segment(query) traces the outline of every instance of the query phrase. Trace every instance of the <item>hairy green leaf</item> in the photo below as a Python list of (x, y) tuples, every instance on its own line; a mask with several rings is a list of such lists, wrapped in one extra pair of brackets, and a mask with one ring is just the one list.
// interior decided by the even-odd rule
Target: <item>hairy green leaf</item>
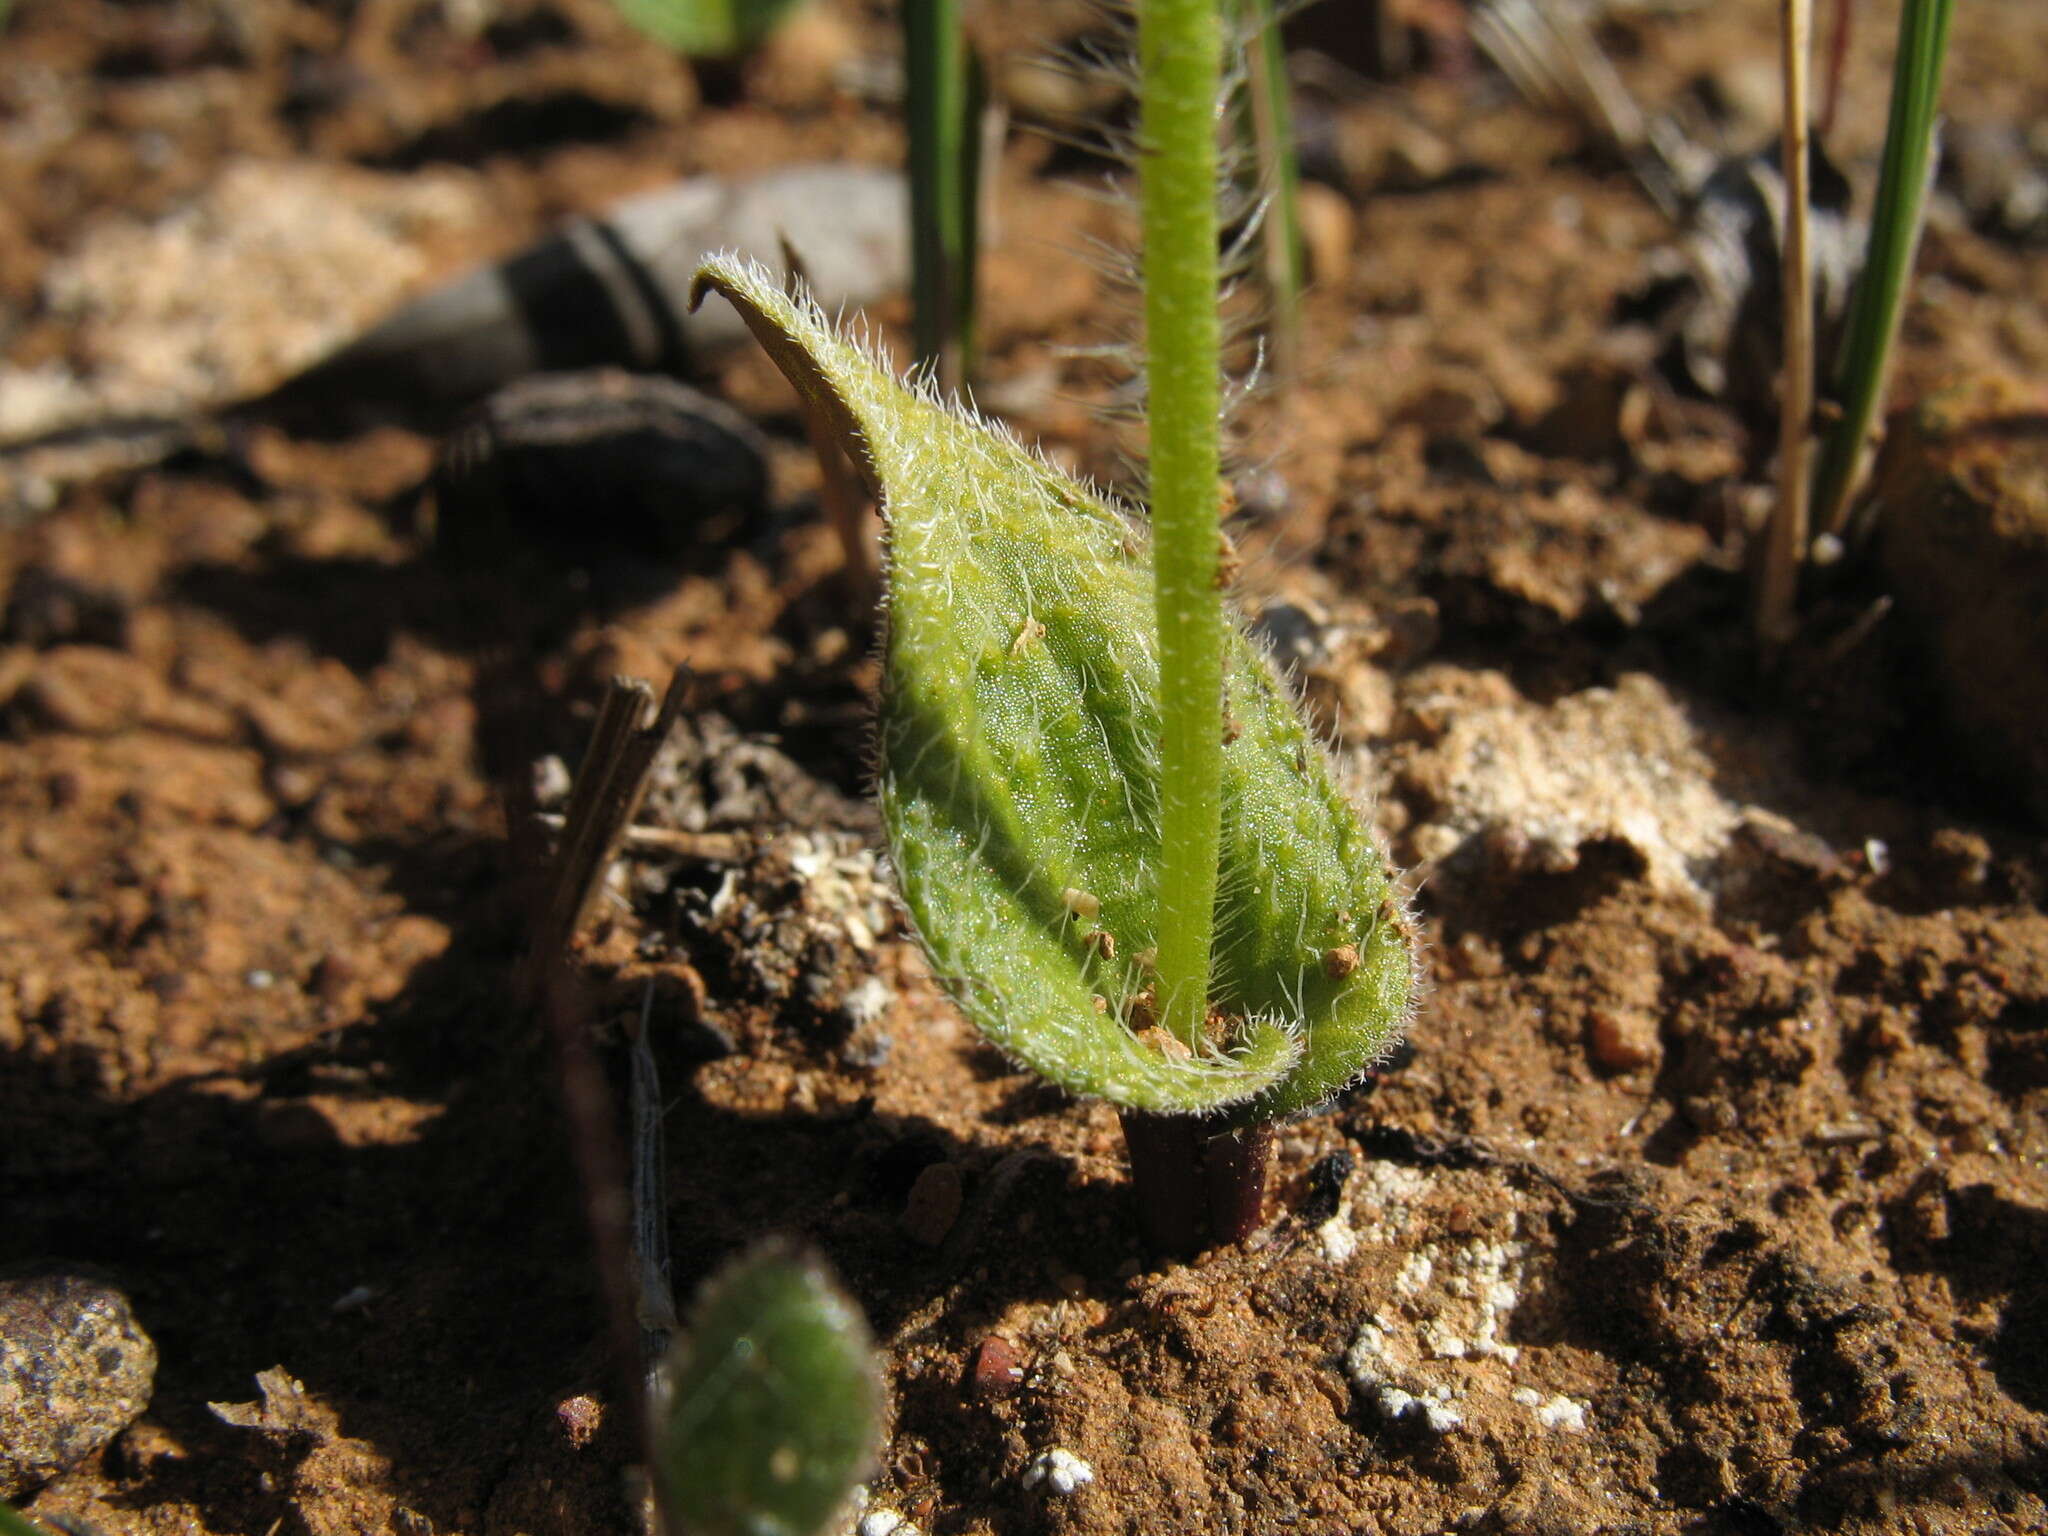
[(658, 1429), (657, 1470), (681, 1536), (817, 1536), (840, 1511), (873, 1458), (878, 1437), (879, 1391), (866, 1320), (817, 1263), (779, 1244), (768, 1244), (724, 1270), (702, 1291), (690, 1336), (678, 1344), (672, 1361), (670, 1403)]
[(830, 418), (880, 497), (889, 532), (888, 638), (879, 738), (879, 794), (905, 901), (935, 970), (976, 1025), (998, 1046), (1066, 1089), (1150, 1112), (1210, 1112), (1229, 1106), (1244, 1121), (1310, 1108), (1361, 1073), (1399, 1034), (1412, 984), (1407, 918), (1382, 860), (1266, 658), (1233, 627), (1215, 725), (1226, 746), (1208, 1046), (1192, 1056), (1150, 1025), (1161, 1010), (1150, 973), (1159, 900), (1158, 669), (1153, 637), (1150, 555), (1142, 531), (1114, 507), (992, 428), (907, 388), (760, 268), (721, 258), (700, 269), (696, 286), (731, 298), (792, 383)]

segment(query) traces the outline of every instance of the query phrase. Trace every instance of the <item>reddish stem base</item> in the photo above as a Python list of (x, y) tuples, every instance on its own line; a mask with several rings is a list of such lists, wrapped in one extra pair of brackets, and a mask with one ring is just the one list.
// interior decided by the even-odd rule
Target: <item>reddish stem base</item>
[(1124, 1110), (1120, 1116), (1130, 1160), (1141, 1228), (1151, 1248), (1164, 1255), (1189, 1256), (1206, 1246), (1242, 1241), (1258, 1228), (1268, 1176), (1273, 1131), (1270, 1123), (1239, 1130), (1220, 1129), (1216, 1120)]

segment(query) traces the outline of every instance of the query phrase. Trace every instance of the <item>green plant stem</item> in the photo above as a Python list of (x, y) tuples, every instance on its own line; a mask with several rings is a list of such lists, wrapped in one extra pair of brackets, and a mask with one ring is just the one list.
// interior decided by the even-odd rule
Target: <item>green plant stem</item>
[(1815, 526), (1839, 538), (1846, 528), (1851, 498), (1864, 467), (1871, 430), (1882, 396), (1923, 222), (1936, 113), (1953, 0), (1906, 0), (1901, 13), (1886, 139), (1863, 271), (1856, 285), (1842, 349), (1831, 382), (1843, 414), (1822, 444), (1814, 481)]
[(1139, 16), (1142, 153), (1140, 181), (1148, 387), (1148, 433), (1155, 563), (1154, 603), (1159, 654), (1161, 724), (1159, 758), (1161, 856), (1158, 883), (1158, 990), (1163, 1025), (1188, 1044), (1203, 1050), (1219, 853), (1224, 615), (1218, 586), (1219, 352), (1215, 97), (1222, 59), (1222, 30), (1215, 0), (1142, 0)]
[(972, 364), (979, 144), (974, 60), (962, 23), (962, 0), (906, 0), (903, 7), (909, 146), (913, 268), (914, 342), (921, 361), (935, 368), (943, 386), (956, 387)]

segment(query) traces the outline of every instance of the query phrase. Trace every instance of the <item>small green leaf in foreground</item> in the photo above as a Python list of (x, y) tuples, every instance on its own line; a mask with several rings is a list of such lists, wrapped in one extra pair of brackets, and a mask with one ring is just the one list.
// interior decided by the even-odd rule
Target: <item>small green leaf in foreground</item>
[(880, 800), (905, 901), (935, 971), (986, 1037), (1061, 1087), (1153, 1113), (1231, 1111), (1243, 1123), (1312, 1108), (1365, 1070), (1396, 1038), (1407, 1016), (1412, 966), (1406, 915), (1384, 862), (1266, 658), (1233, 626), (1215, 725), (1226, 744), (1209, 1039), (1193, 1054), (1159, 1029), (1151, 969), (1159, 901), (1158, 670), (1153, 634), (1150, 553), (1142, 534), (1120, 511), (990, 427), (908, 389), (759, 267), (720, 257), (699, 270), (696, 287), (729, 297), (786, 375), (832, 422), (879, 496), (889, 532), (888, 638), (879, 737)]
[(872, 1461), (878, 1437), (879, 1393), (868, 1330), (861, 1313), (816, 1262), (772, 1243), (743, 1258), (713, 1279), (700, 1296), (691, 1334), (675, 1348), (669, 1409), (657, 1429), (657, 1471), (680, 1536), (817, 1536), (839, 1512)]

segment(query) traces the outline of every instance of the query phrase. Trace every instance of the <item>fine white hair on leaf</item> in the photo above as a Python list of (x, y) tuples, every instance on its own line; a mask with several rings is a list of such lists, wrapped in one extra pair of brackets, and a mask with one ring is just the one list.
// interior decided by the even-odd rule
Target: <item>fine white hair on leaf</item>
[[(1238, 467), (1240, 459), (1234, 426), (1245, 403), (1259, 392), (1262, 369), (1256, 339), (1266, 319), (1262, 305), (1241, 301), (1240, 285), (1257, 270), (1259, 247), (1274, 193), (1245, 134), (1227, 130), (1248, 96), (1257, 39), (1297, 6), (1285, 3), (1269, 12), (1261, 7), (1225, 8), (1226, 40), (1211, 109), (1219, 128), (1216, 214), (1223, 239), (1216, 299), (1229, 366), (1219, 414), (1226, 471)], [(1141, 118), (1133, 116), (1129, 127), (1099, 108), (1101, 95), (1133, 100), (1139, 95), (1136, 10), (1129, 0), (1093, 0), (1083, 7), (1094, 25), (1060, 52), (1036, 56), (1036, 66), (1080, 82), (1097, 104), (1086, 119), (1032, 120), (1028, 129), (1115, 170), (1100, 183), (1075, 183), (1076, 189), (1128, 214), (1136, 213), (1131, 189), (1147, 154)], [(1089, 409), (1118, 432), (1123, 444), (1116, 457), (1120, 474), (1144, 498), (1150, 475), (1142, 447), (1146, 400), (1142, 315), (1143, 255), (1133, 236), (1117, 241), (1088, 233), (1078, 237), (1071, 254), (1104, 278), (1103, 297), (1116, 320), (1117, 334), (1091, 349), (1062, 350), (1070, 357), (1085, 352), (1121, 375), (1106, 399), (1089, 400)]]
[[(1159, 849), (1156, 648), (1151, 644), (1149, 548), (1121, 508), (937, 392), (929, 375), (900, 375), (870, 348), (833, 332), (805, 297), (790, 298), (763, 270), (731, 259), (707, 265), (698, 281), (733, 298), (784, 371), (836, 421), (879, 493), (891, 534), (877, 784), (908, 920), (940, 981), (993, 1045), (1066, 1089), (1157, 1112), (1288, 1114), (1329, 1096), (1386, 1048), (1412, 987), (1406, 937), (1369, 926), (1357, 966), (1338, 974), (1304, 949), (1395, 897), (1386, 869), (1264, 649), (1246, 637), (1234, 612), (1225, 656), (1233, 739), (1226, 749), (1218, 927), (1210, 992), (1221, 1034), (1166, 1053), (1132, 1031), (1157, 935)], [(1076, 922), (1066, 892), (1088, 893), (1090, 919)]]

